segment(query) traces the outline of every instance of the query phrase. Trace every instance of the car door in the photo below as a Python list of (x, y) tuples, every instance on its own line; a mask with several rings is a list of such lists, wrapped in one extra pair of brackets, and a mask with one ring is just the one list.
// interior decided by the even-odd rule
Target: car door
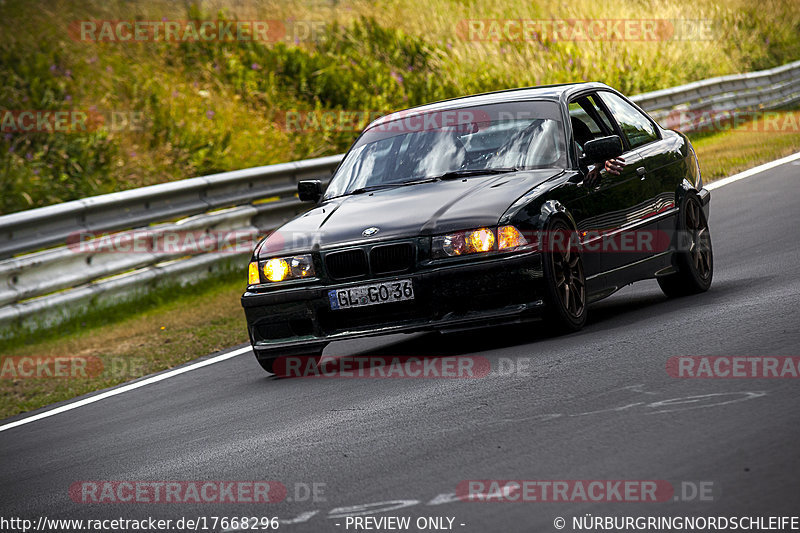
[[(626, 154), (637, 155), (637, 161), (635, 170), (636, 180), (631, 183), (631, 199), (637, 200), (630, 205), (628, 216), (624, 229), (633, 234), (633, 238), (627, 241), (635, 243), (660, 242), (656, 233), (659, 222), (658, 215), (674, 207), (675, 186), (665, 170), (668, 163), (665, 159), (666, 154), (658, 127), (649, 118), (621, 96), (609, 91), (598, 91), (599, 104), (612, 121), (628, 150)], [(658, 249), (643, 245), (636, 245), (627, 255), (630, 261), (640, 261), (652, 255)], [(643, 239), (639, 237), (652, 237), (652, 239)]]
[[(623, 266), (635, 260), (630, 252), (624, 249), (617, 233), (627, 225), (635, 214), (636, 207), (645, 200), (638, 182), (641, 177), (642, 158), (637, 152), (631, 150), (607, 112), (599, 106), (595, 94), (586, 94), (573, 99), (568, 105), (576, 150), (581, 150), (582, 142), (603, 136), (616, 134), (621, 136), (625, 150), (622, 156), (627, 164), (618, 176), (601, 170), (599, 182), (592, 185), (585, 184), (586, 193), (582, 201), (581, 218), (576, 221), (583, 243), (585, 271), (590, 282), (592, 277)], [(588, 127), (589, 135), (580, 124)]]

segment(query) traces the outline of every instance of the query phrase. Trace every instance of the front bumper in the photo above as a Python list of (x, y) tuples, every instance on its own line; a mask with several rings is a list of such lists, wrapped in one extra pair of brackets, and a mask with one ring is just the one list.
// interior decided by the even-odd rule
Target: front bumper
[[(257, 356), (310, 354), (331, 341), (391, 333), (439, 330), (445, 331), (478, 326), (517, 322), (536, 318), (543, 308), (541, 255), (535, 251), (476, 259), (468, 262), (422, 267), (413, 272), (385, 277), (377, 277), (344, 283), (311, 282), (307, 285), (276, 289), (272, 286), (265, 292), (248, 291), (242, 297), (251, 342)], [(413, 300), (375, 305), (362, 308), (331, 310), (328, 291), (383, 281), (412, 279), (415, 296)]]

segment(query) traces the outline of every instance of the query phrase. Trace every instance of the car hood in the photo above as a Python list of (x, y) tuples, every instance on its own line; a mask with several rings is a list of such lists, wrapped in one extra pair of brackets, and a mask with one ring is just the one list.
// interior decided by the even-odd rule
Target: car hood
[[(282, 226), (266, 240), (259, 253), (261, 257), (279, 252), (309, 251), (348, 243), (437, 234), (457, 230), (495, 225), (510, 205), (530, 189), (564, 171), (560, 169), (537, 169), (497, 175), (438, 181), (398, 187), (336, 198), (326, 201)], [(362, 234), (368, 228), (378, 228), (377, 233), (367, 237)]]

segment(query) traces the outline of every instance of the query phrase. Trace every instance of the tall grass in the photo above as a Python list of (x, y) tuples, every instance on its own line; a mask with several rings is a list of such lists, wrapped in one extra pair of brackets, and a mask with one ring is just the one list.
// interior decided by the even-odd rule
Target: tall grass
[[(138, 127), (115, 127), (110, 121), (86, 134), (6, 133), (0, 138), (0, 214), (91, 195), (214, 172), (339, 152), (351, 142), (357, 132), (317, 131), (298, 133), (284, 131), (278, 122), (280, 111), (333, 109), (387, 111), (454, 96), (520, 86), (600, 79), (627, 93), (637, 93), (722, 74), (765, 68), (800, 58), (800, 4), (793, 0), (730, 1), (718, 6), (713, 0), (697, 0), (690, 4), (677, 0), (570, 1), (508, 0), (499, 5), (466, 0), (352, 1), (331, 0), (247, 2), (239, 0), (179, 4), (162, 0), (147, 2), (84, 0), (6, 0), (0, 6), (0, 78), (0, 109), (89, 109), (106, 116), (141, 117)], [(68, 33), (69, 22), (80, 20), (158, 20), (164, 18), (324, 21), (323, 31), (308, 41), (216, 43), (90, 43), (73, 40)], [(546, 38), (529, 42), (476, 42), (464, 39), (457, 29), (464, 19), (528, 19), (689, 19), (709, 21), (713, 39), (672, 42), (561, 42)]]

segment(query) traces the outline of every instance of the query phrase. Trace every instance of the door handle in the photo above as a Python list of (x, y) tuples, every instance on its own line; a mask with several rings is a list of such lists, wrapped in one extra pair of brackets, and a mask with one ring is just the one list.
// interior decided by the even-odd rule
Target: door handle
[(645, 179), (646, 171), (645, 167), (638, 167), (636, 170), (637, 175), (641, 177), (641, 181)]

